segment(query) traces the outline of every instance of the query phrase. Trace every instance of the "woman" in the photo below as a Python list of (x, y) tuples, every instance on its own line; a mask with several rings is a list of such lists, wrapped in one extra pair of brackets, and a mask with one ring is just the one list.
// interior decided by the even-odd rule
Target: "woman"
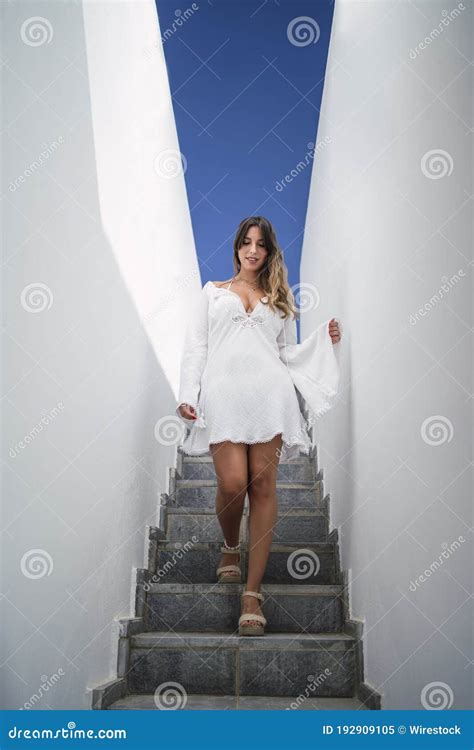
[(340, 341), (341, 333), (334, 318), (321, 325), (301, 344), (297, 344), (294, 298), (287, 281), (287, 271), (271, 223), (263, 217), (249, 217), (241, 222), (234, 241), (234, 277), (227, 282), (206, 282), (188, 328), (182, 363), (177, 413), (191, 428), (182, 448), (189, 456), (211, 452), (217, 477), (216, 510), (224, 538), (220, 563), (217, 572), (218, 582), (241, 582), (239, 532), (246, 493), (249, 497), (249, 557), (246, 589), (242, 595), (242, 613), (239, 619), (239, 635), (263, 635), (266, 620), (259, 607), (263, 597), (259, 591), (269, 554), (273, 530), (277, 515), (276, 481), (279, 459), (289, 460), (310, 449), (307, 424), (300, 409), (296, 389), (300, 391), (313, 418), (317, 418), (331, 407), (338, 388), (339, 368), (332, 346)]

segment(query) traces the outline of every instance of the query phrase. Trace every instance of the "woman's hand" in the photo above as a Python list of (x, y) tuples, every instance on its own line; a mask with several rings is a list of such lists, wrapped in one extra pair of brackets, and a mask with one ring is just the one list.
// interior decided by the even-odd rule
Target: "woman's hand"
[(338, 322), (333, 317), (329, 323), (329, 334), (331, 337), (333, 345), (337, 343), (341, 340), (341, 334)]
[(195, 409), (191, 405), (185, 404), (181, 404), (178, 409), (179, 412), (183, 418), (190, 419), (196, 419), (197, 417)]

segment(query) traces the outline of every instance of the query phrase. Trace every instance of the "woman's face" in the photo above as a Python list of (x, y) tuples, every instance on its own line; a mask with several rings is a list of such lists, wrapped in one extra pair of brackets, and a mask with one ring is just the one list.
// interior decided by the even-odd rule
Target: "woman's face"
[(255, 273), (261, 271), (269, 251), (266, 249), (261, 228), (257, 226), (251, 226), (248, 230), (243, 240), (243, 243), (238, 252), (239, 259), (241, 264), (241, 270), (244, 272), (251, 272)]

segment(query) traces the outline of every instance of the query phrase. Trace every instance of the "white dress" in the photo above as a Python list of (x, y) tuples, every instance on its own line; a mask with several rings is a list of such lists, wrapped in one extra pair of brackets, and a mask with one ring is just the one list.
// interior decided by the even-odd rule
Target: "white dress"
[[(308, 455), (311, 445), (307, 426), (330, 409), (336, 397), (339, 381), (338, 344), (333, 345), (328, 329), (329, 320), (319, 326), (304, 342), (297, 344), (296, 321), (293, 316), (283, 319), (281, 310), (272, 311), (265, 303), (267, 298), (262, 298), (248, 314), (239, 295), (228, 287), (217, 287), (209, 280), (202, 288), (197, 306), (193, 311), (188, 325), (181, 365), (179, 395), (175, 412), (190, 429), (183, 443), (183, 450), (190, 455), (202, 455), (209, 452), (209, 444), (224, 441), (251, 444), (266, 442), (281, 432), (283, 441), (280, 458), (283, 462), (297, 458), (300, 451)], [(194, 406), (198, 418), (194, 420), (183, 418), (177, 409), (184, 403)], [(309, 413), (308, 421), (301, 411), (296, 389), (300, 392)]]

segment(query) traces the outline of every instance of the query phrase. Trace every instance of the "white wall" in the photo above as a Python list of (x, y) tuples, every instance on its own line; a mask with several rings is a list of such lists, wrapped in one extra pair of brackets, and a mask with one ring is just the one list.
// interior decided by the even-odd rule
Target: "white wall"
[[(332, 524), (340, 530), (343, 567), (349, 568), (352, 616), (365, 622), (366, 681), (383, 694), (383, 709), (423, 709), (422, 690), (432, 682), (442, 682), (441, 691), (456, 710), (471, 707), (471, 617), (468, 596), (471, 566), (470, 499), (472, 494), (470, 393), (472, 376), (470, 232), (471, 157), (468, 131), (471, 115), (469, 66), (470, 10), (446, 20), (444, 8), (451, 11), (457, 4), (400, 2), (356, 2), (337, 0), (317, 142), (331, 139), (319, 154), (314, 168), (301, 271), (301, 282), (315, 285), (321, 294), (321, 305), (303, 318), (302, 335), (307, 335), (317, 321), (335, 314), (343, 320), (345, 340), (341, 351), (343, 382), (338, 406), (317, 425), (320, 460), (332, 501)], [(438, 159), (423, 156), (434, 149), (446, 152)], [(410, 585), (431, 566), (423, 582)], [(453, 161), (452, 174), (441, 171)]]
[[(34, 709), (90, 708), (89, 688), (116, 675), (117, 635), (113, 618), (132, 615), (131, 599), (133, 568), (145, 565), (147, 525), (156, 524), (158, 494), (167, 489), (167, 467), (174, 464), (178, 435), (154, 428), (161, 417), (173, 424), (182, 335), (185, 322), (181, 301), (200, 287), (169, 89), (153, 0), (137, 3), (2, 3), (6, 42), (3, 57), (5, 152), (3, 193), (6, 197), (4, 239), (5, 355), (4, 410), (4, 499), (2, 511), (2, 649), (2, 708), (17, 709), (34, 699)], [(31, 16), (44, 18), (32, 28)], [(39, 549), (38, 567), (32, 561)]]

